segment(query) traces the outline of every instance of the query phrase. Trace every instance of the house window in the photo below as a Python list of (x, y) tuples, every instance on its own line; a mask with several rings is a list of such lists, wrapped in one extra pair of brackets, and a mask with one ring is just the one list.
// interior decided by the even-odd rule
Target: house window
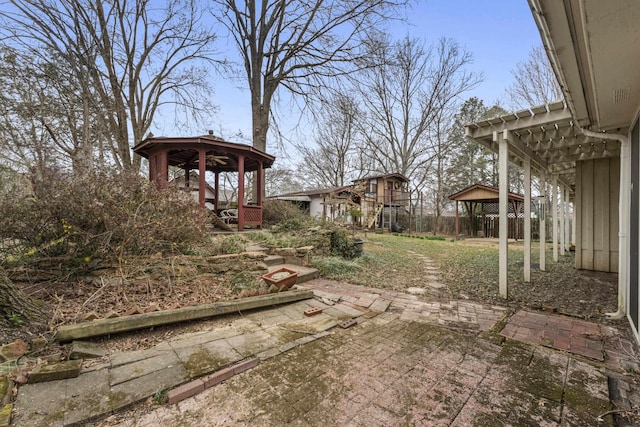
[(368, 193), (377, 193), (377, 181), (373, 180), (370, 180), (369, 183), (368, 189)]

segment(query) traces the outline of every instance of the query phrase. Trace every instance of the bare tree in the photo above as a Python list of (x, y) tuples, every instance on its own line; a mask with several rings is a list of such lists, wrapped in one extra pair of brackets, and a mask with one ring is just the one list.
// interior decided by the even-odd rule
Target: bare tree
[(253, 147), (266, 152), (266, 142), (272, 105), (277, 89), (282, 86), (295, 95), (306, 96), (317, 90), (320, 80), (327, 77), (333, 77), (346, 74), (355, 59), (359, 57), (362, 35), (391, 17), (397, 8), (405, 4), (405, 0), (268, 0), (261, 1), (248, 0), (213, 0), (218, 7), (216, 15), (220, 22), (227, 27), (235, 41), (240, 54), (251, 96), (253, 136)]
[(534, 106), (542, 105), (561, 100), (563, 99), (563, 95), (547, 56), (543, 46), (536, 46), (531, 50), (527, 59), (517, 64), (516, 69), (512, 70), (512, 74), (515, 80), (506, 90), (507, 98), (514, 110), (525, 109)]
[(393, 44), (385, 34), (370, 40), (370, 55), (373, 61), (381, 66), (368, 68), (359, 77), (359, 89), (363, 103), (364, 119), (360, 122), (365, 139), (363, 151), (373, 159), (374, 166), (378, 172), (391, 173), (400, 173), (410, 178), (417, 189), (421, 189), (426, 181), (434, 154), (433, 147), (432, 131), (439, 114), (453, 103), (466, 91), (476, 86), (483, 77), (465, 69), (472, 59), (471, 54), (459, 47), (457, 43), (449, 39), (442, 39), (434, 46), (426, 48), (421, 41), (408, 38)]
[(344, 186), (349, 177), (353, 178), (354, 157), (358, 135), (357, 124), (360, 113), (355, 99), (348, 95), (338, 93), (324, 102), (317, 118), (318, 126), (314, 146), (303, 143), (295, 145), (303, 156), (303, 161), (300, 166), (301, 170), (306, 170), (315, 187), (337, 187)]
[(96, 124), (107, 131), (109, 138), (104, 140), (114, 162), (123, 169), (140, 168), (140, 158), (133, 159), (129, 148), (142, 140), (147, 133), (159, 108), (167, 103), (194, 110), (207, 105), (206, 63), (211, 64), (211, 45), (214, 39), (213, 31), (205, 22), (198, 2), (191, 0), (172, 0), (161, 3), (144, 0), (129, 2), (125, 0), (102, 1), (95, 0), (11, 0), (12, 6), (1, 13), (3, 20), (1, 29), (5, 42), (46, 64), (51, 54), (58, 61), (64, 61), (66, 69), (76, 77), (81, 108), (85, 103), (88, 108), (100, 111), (94, 117)]
[(286, 168), (276, 167), (265, 170), (265, 192), (267, 196), (273, 196), (295, 192), (303, 190), (305, 186), (303, 184), (303, 178), (298, 171)]
[(0, 99), (0, 145), (3, 149), (0, 155), (3, 159), (14, 164), (15, 169), (30, 170), (34, 174), (46, 167), (63, 166), (69, 163), (76, 172), (88, 171), (93, 165), (93, 152), (97, 142), (103, 139), (96, 121), (99, 112), (91, 100), (93, 95), (86, 84), (86, 80), (68, 68), (66, 63), (53, 53), (49, 55), (46, 63), (37, 57), (27, 57), (23, 52), (4, 45), (0, 57), (0, 84), (4, 89)]

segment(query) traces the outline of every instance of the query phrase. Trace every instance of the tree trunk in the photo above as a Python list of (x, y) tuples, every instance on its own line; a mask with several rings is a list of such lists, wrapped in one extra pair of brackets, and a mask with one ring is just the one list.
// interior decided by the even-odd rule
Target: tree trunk
[(27, 295), (15, 285), (11, 281), (4, 270), (0, 269), (0, 327), (14, 327), (29, 323), (29, 328), (31, 331), (31, 325), (36, 326), (34, 329), (39, 329), (37, 326), (44, 326), (47, 322), (47, 317), (45, 312), (39, 304), (33, 299)]

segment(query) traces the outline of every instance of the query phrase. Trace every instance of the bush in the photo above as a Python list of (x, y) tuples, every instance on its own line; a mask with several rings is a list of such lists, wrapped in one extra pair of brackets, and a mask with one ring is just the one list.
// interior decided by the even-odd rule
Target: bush
[(288, 201), (271, 199), (263, 201), (263, 227), (270, 227), (277, 226), (278, 229), (284, 231), (293, 231), (302, 229), (309, 226), (314, 221), (296, 205)]
[(0, 215), (3, 219), (3, 226), (0, 232), (5, 254), (20, 257), (38, 255), (50, 257), (63, 256), (87, 262), (96, 257), (119, 258), (129, 255), (146, 255), (158, 253), (182, 253), (205, 240), (207, 221), (206, 214), (191, 198), (188, 194), (171, 186), (159, 189), (137, 174), (100, 172), (81, 176), (50, 169), (41, 179), (33, 180), (28, 195), (21, 194), (17, 189), (4, 189), (0, 203)]

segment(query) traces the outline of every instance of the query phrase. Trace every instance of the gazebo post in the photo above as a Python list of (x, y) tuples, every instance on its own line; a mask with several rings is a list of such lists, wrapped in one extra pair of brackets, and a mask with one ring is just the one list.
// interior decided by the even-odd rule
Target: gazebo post
[(185, 188), (188, 189), (190, 188), (190, 166), (187, 162), (187, 164), (185, 164), (184, 172), (185, 172), (184, 180), (185, 184)]
[(219, 172), (215, 172), (214, 183), (214, 212), (218, 213), (219, 203)]
[(168, 150), (164, 149), (160, 151), (160, 169), (158, 177), (158, 181), (156, 183), (159, 187), (163, 187), (167, 184), (168, 180)]
[(198, 150), (199, 156), (199, 184), (198, 188), (199, 198), (199, 203), (201, 207), (205, 207), (205, 197), (206, 183), (205, 179), (206, 169), (206, 150), (202, 148)]
[[(262, 162), (258, 162), (258, 170), (256, 171), (257, 175), (257, 183), (259, 191), (257, 193), (257, 205), (262, 209), (264, 193), (264, 171)], [(260, 230), (262, 227), (262, 218), (260, 218), (260, 225), (257, 226)], [(262, 210), (259, 211), (262, 213)]]
[(244, 177), (245, 157), (242, 155), (238, 155), (238, 199), (237, 203), (238, 207), (238, 231), (243, 230), (244, 228), (244, 196), (245, 191), (244, 184), (245, 186)]
[(508, 157), (509, 153), (508, 142), (510, 135), (508, 129), (500, 132), (494, 132), (493, 137), (494, 142), (498, 142), (499, 148), (499, 292), (501, 297), (508, 298), (508, 269), (508, 179)]
[(540, 196), (542, 200), (541, 206), (539, 214), (539, 226), (540, 234), (539, 238), (540, 242), (539, 255), (539, 267), (540, 271), (546, 271), (546, 176), (544, 171), (542, 171), (539, 178), (540, 180)]
[(531, 162), (529, 157), (525, 155), (524, 162), (524, 282), (531, 282)]

